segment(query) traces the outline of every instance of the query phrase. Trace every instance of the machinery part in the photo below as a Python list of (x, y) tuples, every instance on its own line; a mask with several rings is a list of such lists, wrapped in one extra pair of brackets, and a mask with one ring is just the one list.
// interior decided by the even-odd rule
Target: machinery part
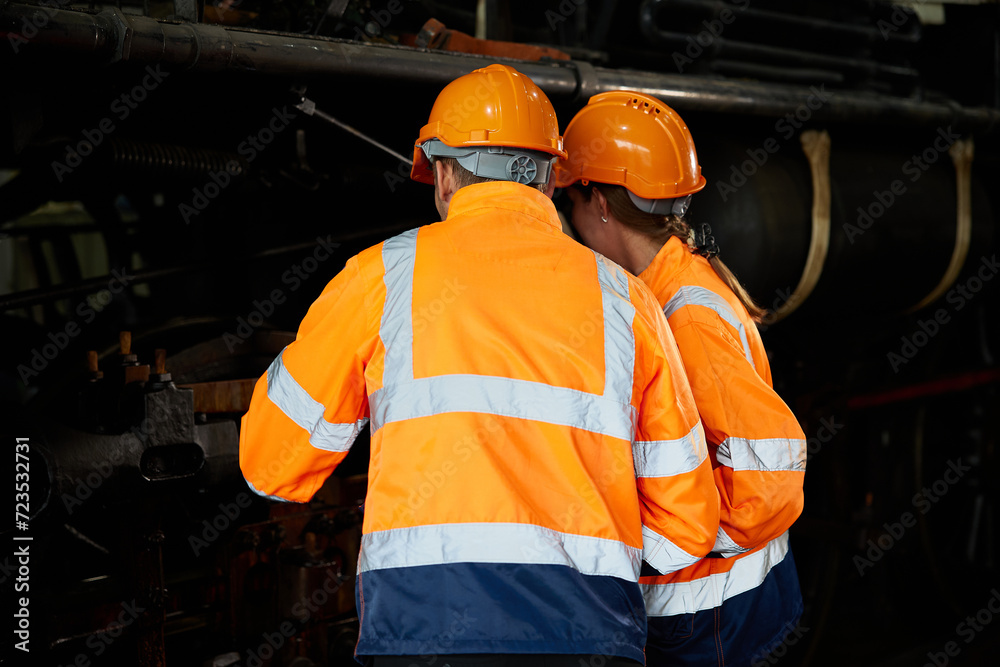
[(332, 124), (342, 129), (367, 142), (410, 166), (414, 163), (411, 159), (407, 158), (349, 125), (327, 114), (316, 107), (315, 102), (310, 99), (303, 96), (298, 104), (296, 104), (296, 108), (311, 116), (315, 116)]
[(560, 60), (571, 60), (570, 55), (557, 49), (504, 41), (477, 38), (460, 31), (446, 28), (444, 24), (433, 18), (425, 23), (410, 45), (422, 48), (515, 59), (536, 61), (545, 59)]
[[(707, 56), (695, 66), (699, 70), (737, 77), (752, 77), (774, 81), (799, 81), (812, 84), (853, 82), (868, 88), (894, 85), (899, 93), (910, 94), (919, 83), (920, 73), (914, 68), (896, 63), (907, 62), (907, 54), (898, 51), (920, 41), (920, 23), (915, 20), (905, 21), (906, 30), (899, 30), (894, 13), (892, 39), (874, 26), (875, 17), (861, 25), (847, 21), (790, 14), (743, 5), (735, 6), (715, 0), (645, 0), (640, 9), (640, 29), (651, 44), (675, 50), (674, 63), (682, 72), (695, 61), (680, 54), (689, 54), (696, 38), (698, 54)], [(700, 36), (692, 34), (710, 22), (720, 28), (728, 26), (724, 34), (718, 30), (712, 31), (712, 39), (702, 45)]]
[[(867, 45), (887, 42), (876, 28), (756, 9), (733, 7), (720, 2), (700, 2), (696, 0), (645, 0), (640, 9), (640, 26), (644, 36), (653, 44), (681, 51), (693, 37), (689, 33), (676, 31), (675, 25), (684, 21), (683, 12), (702, 14), (717, 21), (721, 12), (728, 12), (730, 25), (756, 41), (742, 41), (733, 37), (730, 29), (726, 36), (716, 35), (705, 48), (710, 56), (708, 66), (716, 71), (734, 67), (745, 73), (759, 67), (758, 74), (765, 76), (773, 74), (775, 69), (794, 70), (805, 67), (825, 76), (825, 80), (849, 76), (905, 82), (913, 86), (920, 76), (916, 69), (838, 53), (817, 53), (813, 49), (819, 44), (852, 49), (857, 42)], [(789, 35), (816, 35), (809, 50), (777, 45), (774, 40)], [(660, 29), (659, 15), (669, 8), (670, 29)], [(919, 41), (919, 32), (906, 31), (908, 43)]]
[(812, 179), (813, 198), (812, 211), (811, 239), (805, 266), (799, 281), (792, 294), (768, 319), (768, 323), (774, 323), (783, 319), (797, 309), (813, 291), (820, 277), (829, 249), (830, 241), (831, 203), (829, 157), (830, 159), (830, 135), (825, 131), (806, 130), (800, 137), (801, 144), (809, 162)]
[(194, 424), (191, 391), (174, 387), (142, 396), (143, 414), (135, 424), (118, 434), (93, 434), (56, 424), (48, 425), (40, 431), (45, 467), (52, 484), (48, 504), (60, 507), (72, 515), (80, 505), (95, 507), (99, 504), (87, 501), (92, 495), (106, 497), (124, 496), (145, 484), (189, 479), (198, 476), (219, 481), (229, 472), (225, 468), (236, 460), (236, 451), (221, 451), (219, 442), (227, 442), (234, 446), (237, 440), (235, 423)]
[(242, 379), (229, 381), (207, 382), (180, 386), (194, 391), (194, 412), (203, 414), (226, 413), (244, 413), (248, 409), (256, 381), (255, 379)]
[[(11, 3), (0, 14), (0, 29), (17, 36), (25, 19), (37, 18), (42, 27), (24, 48), (65, 50), (80, 57), (92, 56), (105, 63), (123, 61), (211, 72), (232, 70), (303, 79), (340, 78), (346, 76), (444, 86), (481, 63), (466, 56), (441, 52), (426, 53), (407, 48), (330, 39), (291, 36), (201, 24), (173, 24), (146, 17), (128, 16), (114, 9), (92, 14)], [(732, 81), (660, 73), (594, 68), (594, 93), (626, 88), (651, 94), (668, 105), (687, 111), (712, 111), (740, 115), (782, 116), (816, 100), (816, 91), (798, 86)], [(885, 123), (930, 126), (956, 126), (960, 131), (975, 130), (988, 135), (1000, 127), (1000, 109), (962, 106), (952, 102), (931, 102), (871, 93), (840, 91), (827, 97), (811, 116), (817, 121), (847, 120), (859, 123)], [(574, 61), (555, 63), (519, 62), (519, 70), (531, 78), (548, 96), (578, 97), (590, 69)]]
[[(54, 299), (106, 289), (111, 280), (117, 279), (113, 274), (101, 277), (84, 280), (65, 285), (59, 285), (48, 288), (32, 289), (5, 295), (0, 300), (0, 310), (10, 310), (40, 303)], [(142, 270), (130, 275), (130, 285), (139, 284), (205, 269), (218, 268), (218, 261), (160, 269)], [(232, 260), (236, 262), (264, 259), (276, 255), (281, 255), (315, 247), (315, 241), (269, 250), (239, 259)]]
[(227, 172), (233, 177), (239, 179), (247, 175), (249, 167), (246, 159), (234, 153), (216, 150), (166, 144), (143, 142), (113, 137), (110, 141), (110, 156), (111, 166), (131, 171), (136, 170), (149, 170), (164, 173), (181, 178), (190, 178), (206, 176), (214, 172)]
[(718, 0), (646, 0), (645, 5), (651, 5), (658, 12), (663, 5), (669, 5), (669, 9), (679, 11), (684, 10), (702, 13), (698, 18), (715, 16), (727, 9), (733, 13), (740, 22), (752, 22), (750, 29), (772, 26), (821, 38), (850, 39), (867, 43), (878, 44), (888, 41), (917, 42), (921, 37), (920, 23), (916, 22), (909, 23), (892, 31), (882, 31), (871, 25), (857, 24), (785, 13), (777, 11), (756, 8), (748, 3), (743, 5), (729, 3)]
[[(197, 419), (196, 392), (202, 396), (200, 400), (228, 413), (241, 412), (240, 396), (223, 396), (225, 389), (249, 397), (254, 379), (214, 383), (210, 378), (242, 372), (257, 377), (269, 361), (295, 337), (292, 333), (257, 331), (243, 356), (233, 355), (221, 337), (184, 350), (169, 358), (170, 375), (199, 389), (175, 386), (167, 377), (168, 362), (158, 352), (155, 372), (143, 389), (138, 382), (127, 383), (129, 369), (136, 368), (131, 351), (131, 337), (123, 335), (119, 345), (105, 356), (103, 371), (89, 371), (79, 402), (86, 431), (55, 422), (40, 426), (37, 467), (51, 483), (38, 491), (46, 496), (31, 504), (46, 513), (56, 507), (74, 516), (81, 507), (97, 511), (107, 503), (132, 495), (142, 497), (154, 492), (153, 486), (196, 483), (208, 486), (223, 484), (238, 476), (237, 449), (238, 436), (235, 422), (227, 419), (208, 422)], [(99, 496), (104, 502), (96, 502), (90, 498)]]
[(140, 456), (139, 467), (140, 474), (148, 481), (158, 481), (177, 480), (192, 477), (205, 465), (205, 454), (200, 445), (193, 443), (177, 443), (166, 445), (153, 445), (144, 450)]
[[(257, 648), (264, 632), (274, 632), (284, 621), (299, 622), (282, 655), (283, 665), (300, 658), (295, 664), (340, 664), (352, 655), (346, 639), (328, 648), (326, 637), (358, 635), (352, 584), (361, 534), (358, 504), (365, 494), (365, 478), (332, 477), (310, 504), (277, 504), (253, 497), (239, 472), (235, 405), (219, 405), (230, 413), (210, 421), (197, 412), (192, 390), (172, 385), (171, 378), (214, 390), (217, 402), (225, 390), (250, 390), (254, 380), (226, 381), (216, 379), (258, 377), (278, 352), (295, 338), (290, 332), (256, 330), (236, 352), (217, 331), (229, 322), (191, 319), (136, 336), (124, 335), (101, 355), (87, 354), (89, 370), (80, 373), (71, 389), (51, 388), (27, 405), (26, 429), (34, 434), (30, 462), (36, 471), (32, 488), (32, 521), (49, 555), (39, 571), (49, 572), (38, 594), (49, 612), (42, 626), (53, 640), (40, 649), (42, 664), (67, 664), (108, 635), (109, 620), (121, 612), (121, 603), (141, 612), (107, 655), (114, 664), (164, 665), (166, 653), (186, 664), (201, 664), (206, 654), (218, 656), (220, 665), (232, 663), (232, 654), (219, 656), (220, 646)], [(133, 352), (156, 350), (148, 382), (126, 382), (130, 370), (147, 361)], [(175, 341), (202, 340), (167, 359), (163, 346)], [(96, 418), (80, 429), (72, 415), (93, 405)], [(253, 572), (259, 573), (261, 604), (254, 605)], [(98, 402), (78, 402), (77, 389), (94, 395)], [(281, 619), (271, 615), (279, 596), (284, 605)], [(337, 660), (327, 657), (335, 649)]]
[(344, 16), (350, 0), (331, 0), (326, 10), (325, 15), (330, 16), (336, 19), (340, 19)]
[(956, 141), (948, 150), (955, 167), (956, 173), (957, 202), (955, 243), (951, 259), (939, 284), (919, 302), (906, 312), (911, 313), (921, 309), (937, 300), (949, 289), (958, 276), (965, 262), (971, 241), (972, 221), (971, 180), (971, 168), (974, 150), (972, 139)]
[(352, 622), (331, 625), (328, 635), (327, 642), (329, 647), (330, 661), (329, 666), (348, 664), (353, 659), (354, 648), (358, 639), (358, 630), (356, 624)]
[[(949, 264), (955, 244), (955, 173), (942, 139), (946, 132), (925, 130), (917, 133), (879, 131), (859, 137), (839, 132), (837, 149), (829, 155), (830, 216), (829, 246), (822, 271), (807, 301), (798, 305), (799, 320), (832, 321), (831, 313), (850, 311), (854, 317), (873, 316), (879, 319), (906, 311), (936, 287)], [(748, 155), (764, 155), (763, 142), (750, 149), (737, 133), (722, 129), (696, 135), (699, 161), (711, 184), (692, 201), (691, 224), (709, 220), (720, 249), (740, 249), (724, 256), (727, 264), (761, 306), (776, 312), (790, 297), (801, 280), (812, 240), (813, 187), (807, 157), (792, 144), (799, 139), (789, 128), (777, 151), (755, 162)], [(995, 241), (994, 214), (984, 170), (971, 171), (971, 244), (987, 256)], [(964, 272), (975, 269), (966, 260)]]
[(174, 4), (175, 16), (191, 22), (198, 22), (199, 18), (199, 6), (201, 3), (196, 0), (174, 0)]
[(313, 613), (309, 617), (310, 621), (316, 623), (331, 617), (350, 612), (353, 607), (353, 599), (340, 594), (340, 589), (348, 579), (344, 576), (343, 569), (347, 560), (342, 553), (335, 553), (328, 557), (317, 557), (309, 551), (307, 545), (278, 550), (279, 570), (278, 609), (282, 618), (299, 618), (303, 616), (303, 606), (311, 602), (310, 609)]

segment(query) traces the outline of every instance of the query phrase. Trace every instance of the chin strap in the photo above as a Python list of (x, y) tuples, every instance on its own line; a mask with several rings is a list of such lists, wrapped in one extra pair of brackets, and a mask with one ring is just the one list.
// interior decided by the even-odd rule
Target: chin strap
[(479, 177), (515, 182), (529, 185), (547, 183), (555, 157), (542, 151), (496, 146), (470, 147), (451, 147), (436, 139), (429, 139), (419, 146), (432, 164), (435, 158), (444, 157), (455, 158), (462, 167)]

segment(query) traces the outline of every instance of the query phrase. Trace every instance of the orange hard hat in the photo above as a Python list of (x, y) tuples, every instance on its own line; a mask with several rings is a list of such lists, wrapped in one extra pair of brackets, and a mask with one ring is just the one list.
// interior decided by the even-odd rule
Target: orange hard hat
[(681, 198), (699, 191), (707, 184), (698, 163), (694, 143), (687, 126), (675, 111), (654, 97), (630, 91), (613, 91), (592, 96), (588, 103), (571, 121), (565, 131), (565, 146), (570, 157), (556, 165), (556, 183), (558, 187), (567, 187), (578, 181), (620, 185), (639, 197), (650, 200)]
[(485, 147), (499, 146), (537, 151), (562, 158), (567, 157), (553, 107), (545, 94), (530, 78), (507, 65), (493, 64), (485, 68), (478, 69), (451, 82), (439, 94), (431, 111), (428, 122), (421, 130), (415, 144), (411, 179), (429, 184), (433, 183), (430, 162), (420, 147), (425, 141), (436, 139), (451, 147)]

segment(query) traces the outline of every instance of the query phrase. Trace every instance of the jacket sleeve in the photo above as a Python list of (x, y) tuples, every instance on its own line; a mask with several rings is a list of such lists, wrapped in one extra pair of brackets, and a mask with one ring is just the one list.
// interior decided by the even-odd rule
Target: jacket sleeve
[(281, 352), (255, 386), (249, 410), (243, 417), (240, 436), (239, 461), (242, 472), (252, 490), (271, 499), (307, 502), (346, 455), (355, 438), (368, 422), (368, 405), (364, 372), (373, 342), (372, 320), (366, 307), (366, 296), (357, 261), (355, 257), (327, 286), (308, 311), (300, 326), (296, 339)]
[(779, 536), (787, 530), (801, 513), (803, 505), (803, 485), (806, 456), (804, 435), (790, 409), (747, 360), (742, 344), (727, 329), (720, 319), (716, 321), (689, 320), (673, 329), (705, 430), (721, 502), (721, 525), (713, 551), (724, 556), (733, 556), (753, 549)]
[(714, 483), (703, 430), (673, 337), (658, 309), (647, 323), (651, 345), (642, 364), (647, 374), (641, 392), (633, 454), (643, 528), (643, 559), (661, 574), (667, 574), (697, 562), (709, 553), (715, 541), (719, 523), (719, 496)]

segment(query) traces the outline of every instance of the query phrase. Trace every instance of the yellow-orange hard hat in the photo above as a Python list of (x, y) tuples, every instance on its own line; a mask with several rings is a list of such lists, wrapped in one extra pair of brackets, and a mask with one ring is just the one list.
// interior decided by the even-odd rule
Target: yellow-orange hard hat
[(637, 197), (648, 200), (678, 199), (699, 191), (707, 184), (698, 163), (694, 143), (687, 126), (675, 111), (654, 97), (630, 91), (613, 91), (593, 96), (588, 103), (571, 121), (565, 131), (565, 147), (570, 156), (556, 166), (557, 187), (567, 187), (578, 181), (603, 183), (623, 186)]
[[(516, 156), (520, 149), (554, 157), (567, 158), (555, 113), (546, 95), (530, 78), (507, 65), (494, 64), (458, 78), (446, 86), (438, 96), (431, 111), (428, 122), (421, 130), (415, 144), (411, 179), (421, 182), (433, 183), (430, 160), (421, 145), (436, 139), (446, 146), (483, 152), (484, 159), (498, 155)], [(510, 150), (497, 151), (499, 146)]]

